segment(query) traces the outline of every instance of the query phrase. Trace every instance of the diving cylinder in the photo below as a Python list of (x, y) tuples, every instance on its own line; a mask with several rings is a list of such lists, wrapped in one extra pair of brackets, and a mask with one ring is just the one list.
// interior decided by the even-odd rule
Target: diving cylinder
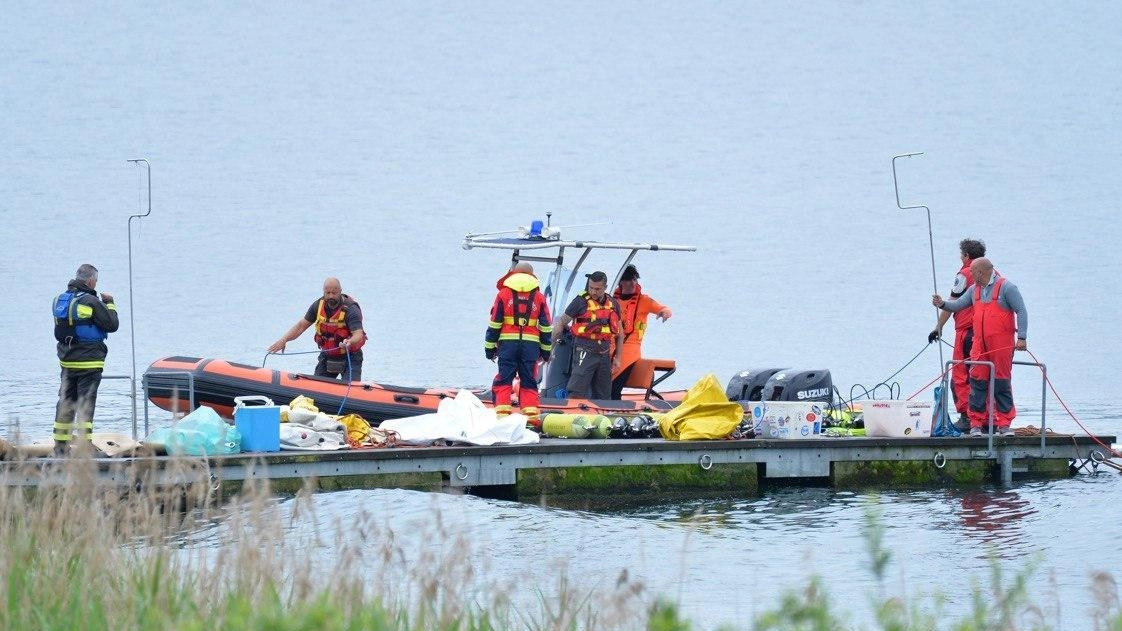
[(626, 430), (627, 436), (634, 438), (654, 438), (660, 436), (660, 422), (666, 413), (644, 413), (630, 418)]
[(602, 415), (597, 415), (595, 426), (591, 432), (592, 437), (599, 438), (609, 438), (612, 432), (613, 426), (613, 422), (609, 417)]
[(571, 438), (585, 438), (590, 437), (607, 438), (611, 430), (612, 421), (603, 415), (579, 414), (549, 414), (543, 418), (542, 430), (543, 434), (550, 437)]

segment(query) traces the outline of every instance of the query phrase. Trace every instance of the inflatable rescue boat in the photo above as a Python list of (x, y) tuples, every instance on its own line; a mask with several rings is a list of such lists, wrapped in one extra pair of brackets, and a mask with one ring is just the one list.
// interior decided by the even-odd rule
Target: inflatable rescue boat
[[(339, 380), (248, 365), (217, 359), (174, 356), (157, 360), (150, 365), (143, 378), (148, 399), (164, 410), (188, 411), (201, 405), (211, 407), (224, 417), (232, 417), (236, 397), (255, 395), (266, 396), (280, 406), (300, 395), (311, 397), (320, 409), (333, 413), (356, 413), (375, 426), (385, 420), (435, 412), (442, 399), (455, 396), (459, 388), (418, 388), (357, 381), (349, 384)], [(668, 410), (682, 400), (684, 390), (656, 393), (649, 391), (625, 395), (625, 400), (597, 400), (541, 397), (541, 413), (589, 413), (611, 415), (630, 415)], [(487, 405), (493, 404), (490, 390), (469, 389)]]

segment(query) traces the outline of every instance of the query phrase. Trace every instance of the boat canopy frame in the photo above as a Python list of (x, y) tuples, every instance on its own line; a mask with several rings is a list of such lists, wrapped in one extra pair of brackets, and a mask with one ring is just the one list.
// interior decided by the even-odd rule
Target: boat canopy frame
[[(583, 266), (593, 251), (600, 250), (626, 252), (626, 256), (615, 272), (608, 287), (609, 294), (616, 287), (624, 271), (640, 252), (657, 252), (661, 251), (688, 252), (696, 251), (696, 246), (677, 244), (610, 242), (588, 240), (567, 240), (561, 238), (561, 227), (549, 226), (549, 213), (546, 222), (535, 221), (530, 227), (521, 227), (516, 230), (484, 233), (470, 233), (465, 236), (462, 247), (466, 250), (479, 249), (493, 249), (511, 251), (510, 269), (520, 262), (538, 262), (551, 264), (552, 268), (547, 275), (544, 292), (552, 314), (556, 318), (560, 308), (564, 309), (575, 293), (573, 286)], [(565, 267), (566, 250), (575, 250), (577, 259), (570, 270)], [(546, 383), (547, 375), (543, 375), (542, 383)], [(576, 291), (584, 291), (582, 284)]]

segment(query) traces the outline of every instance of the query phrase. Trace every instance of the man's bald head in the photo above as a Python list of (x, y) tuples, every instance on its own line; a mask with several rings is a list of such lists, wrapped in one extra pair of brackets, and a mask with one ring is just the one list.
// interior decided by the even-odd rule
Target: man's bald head
[(524, 261), (520, 261), (512, 268), (512, 272), (516, 273), (520, 273), (533, 274), (534, 272), (532, 265), (529, 263)]
[(323, 298), (332, 307), (336, 306), (341, 299), (342, 294), (340, 281), (334, 277), (329, 277), (325, 279), (323, 286)]
[(970, 272), (976, 283), (983, 286), (988, 284), (994, 268), (992, 263), (987, 257), (980, 257), (972, 261), (970, 267)]

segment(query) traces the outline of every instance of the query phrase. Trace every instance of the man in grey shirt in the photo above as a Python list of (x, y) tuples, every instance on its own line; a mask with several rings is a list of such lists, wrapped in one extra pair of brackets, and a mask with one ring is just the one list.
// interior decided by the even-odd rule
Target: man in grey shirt
[[(974, 287), (955, 300), (946, 301), (936, 293), (932, 298), (932, 305), (953, 313), (973, 305), (973, 343), (970, 359), (974, 361), (987, 361), (994, 363), (994, 422), (996, 431), (1006, 436), (1014, 435), (1010, 424), (1016, 415), (1011, 386), (1013, 350), (1026, 350), (1028, 316), (1021, 294), (1014, 284), (994, 273), (992, 261), (982, 256), (971, 263), (970, 272), (975, 282)], [(969, 435), (980, 436), (989, 418), (988, 400), (989, 366), (975, 364), (970, 367), (970, 395), (968, 413), (971, 427)]]

